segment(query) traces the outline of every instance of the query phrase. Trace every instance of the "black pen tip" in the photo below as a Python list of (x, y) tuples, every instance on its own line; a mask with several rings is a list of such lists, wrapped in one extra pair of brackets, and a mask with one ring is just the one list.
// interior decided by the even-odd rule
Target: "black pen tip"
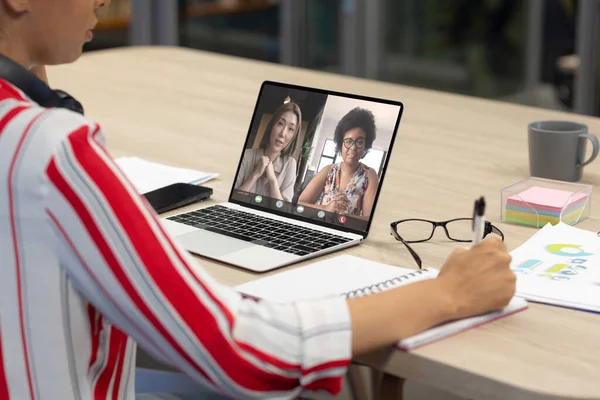
[(484, 214), (485, 210), (485, 201), (483, 196), (481, 196), (479, 200), (476, 201), (476, 214), (480, 216), (481, 216)]

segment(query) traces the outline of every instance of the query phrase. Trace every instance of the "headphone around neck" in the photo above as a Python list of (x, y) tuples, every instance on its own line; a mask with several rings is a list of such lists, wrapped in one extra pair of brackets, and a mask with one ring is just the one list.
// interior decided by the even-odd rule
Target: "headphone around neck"
[(47, 84), (32, 73), (17, 63), (0, 53), (0, 77), (16, 86), (21, 90), (30, 98), (42, 107), (51, 108), (55, 107), (68, 109), (75, 112), (84, 115), (83, 105), (67, 93), (61, 90), (53, 90)]

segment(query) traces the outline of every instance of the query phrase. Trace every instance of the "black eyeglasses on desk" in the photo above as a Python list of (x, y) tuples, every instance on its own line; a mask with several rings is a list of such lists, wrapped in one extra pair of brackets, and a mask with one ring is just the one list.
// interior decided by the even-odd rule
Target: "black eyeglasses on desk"
[[(393, 222), (390, 224), (391, 232), (395, 239), (403, 243), (407, 248), (421, 270), (422, 266), (422, 261), (418, 254), (412, 248), (408, 243), (415, 243), (426, 242), (432, 238), (437, 227), (442, 227), (447, 237), (451, 240), (459, 242), (471, 242), (473, 234), (472, 226), (473, 222), (473, 218), (458, 218), (439, 222), (422, 219), (406, 219)], [(485, 221), (484, 238), (491, 233), (499, 235), (504, 241), (504, 234), (489, 221)]]

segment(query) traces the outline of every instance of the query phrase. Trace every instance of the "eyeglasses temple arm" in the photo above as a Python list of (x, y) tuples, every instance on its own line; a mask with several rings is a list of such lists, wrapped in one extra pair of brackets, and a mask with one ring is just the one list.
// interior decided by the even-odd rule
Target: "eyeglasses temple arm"
[(494, 226), (492, 226), (493, 230), (494, 230), (501, 236), (502, 240), (503, 241), (505, 240), (503, 232), (499, 230), (499, 229)]
[(413, 257), (417, 264), (420, 270), (421, 268), (422, 270), (422, 261), (419, 256), (406, 241), (402, 240), (401, 239), (402, 242), (407, 248)]
[(422, 261), (418, 254), (414, 251), (410, 245), (398, 234), (395, 228), (395, 224), (392, 224), (392, 228), (393, 236), (402, 243), (404, 244), (409, 251), (420, 269), (422, 269)]

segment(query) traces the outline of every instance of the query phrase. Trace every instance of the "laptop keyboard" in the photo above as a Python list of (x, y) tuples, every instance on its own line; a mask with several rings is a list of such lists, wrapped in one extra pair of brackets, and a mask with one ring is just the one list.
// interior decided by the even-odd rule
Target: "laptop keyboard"
[(166, 219), (202, 229), (267, 247), (302, 256), (326, 249), (350, 241), (351, 239), (291, 224), (222, 206), (217, 205), (167, 218)]

